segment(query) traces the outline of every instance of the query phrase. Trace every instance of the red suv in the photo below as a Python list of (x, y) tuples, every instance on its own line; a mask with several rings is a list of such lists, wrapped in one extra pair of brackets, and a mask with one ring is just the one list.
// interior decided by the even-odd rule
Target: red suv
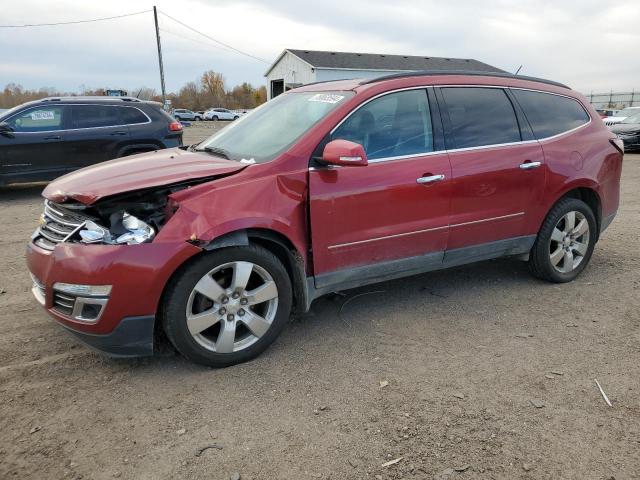
[(27, 260), (34, 282), (33, 294), (55, 320), (93, 347), (120, 356), (152, 354), (159, 338), (166, 336), (179, 352), (193, 361), (212, 366), (228, 366), (257, 356), (277, 337), (293, 311), (308, 311), (313, 300), (325, 293), (498, 257), (513, 256), (528, 262), (535, 277), (554, 282), (570, 282), (587, 266), (599, 236), (614, 218), (618, 207), (623, 147), (582, 95), (556, 82), (512, 75), (421, 72), (363, 81), (353, 80), (308, 85), (281, 95), (198, 145), (137, 155), (77, 171), (52, 182), (44, 191), (45, 210), (28, 246)]

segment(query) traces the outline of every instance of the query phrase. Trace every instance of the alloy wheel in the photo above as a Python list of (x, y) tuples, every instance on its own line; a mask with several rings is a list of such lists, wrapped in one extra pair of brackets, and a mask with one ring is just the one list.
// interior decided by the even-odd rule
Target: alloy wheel
[(188, 330), (196, 342), (208, 350), (218, 353), (232, 353), (248, 348), (266, 334), (275, 318), (278, 306), (278, 289), (272, 276), (262, 266), (242, 260), (221, 265), (208, 272), (195, 285), (188, 299), (186, 309), (186, 318)]
[(584, 259), (588, 251), (590, 234), (588, 221), (583, 213), (576, 211), (570, 211), (560, 218), (552, 232), (549, 244), (549, 254), (552, 266), (559, 272), (564, 273), (568, 273), (576, 269)]

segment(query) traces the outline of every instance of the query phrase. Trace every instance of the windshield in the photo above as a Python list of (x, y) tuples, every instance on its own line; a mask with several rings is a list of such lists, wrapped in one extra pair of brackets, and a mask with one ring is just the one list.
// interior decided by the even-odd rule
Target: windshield
[(634, 114), (639, 113), (640, 113), (640, 109), (639, 107), (633, 108), (629, 107), (623, 109), (616, 114), (616, 116), (621, 117), (627, 117)]
[(283, 94), (257, 108), (196, 146), (196, 151), (208, 151), (213, 154), (235, 160), (253, 161), (260, 163), (270, 161), (290, 146), (314, 125), (349, 98), (353, 96), (353, 92), (304, 92)]
[(640, 124), (640, 112), (637, 112), (624, 119), (621, 123), (630, 124)]

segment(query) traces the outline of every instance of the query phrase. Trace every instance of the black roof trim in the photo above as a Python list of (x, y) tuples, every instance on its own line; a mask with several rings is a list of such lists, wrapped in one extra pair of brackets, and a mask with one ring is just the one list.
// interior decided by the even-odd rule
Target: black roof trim
[(382, 76), (362, 81), (359, 85), (364, 85), (392, 79), (419, 76), (457, 75), (494, 77), (524, 80), (547, 84), (571, 90), (571, 88), (561, 83), (535, 77), (496, 72), (472, 71), (448, 70), (430, 70), (426, 71), (418, 71), (394, 74)]

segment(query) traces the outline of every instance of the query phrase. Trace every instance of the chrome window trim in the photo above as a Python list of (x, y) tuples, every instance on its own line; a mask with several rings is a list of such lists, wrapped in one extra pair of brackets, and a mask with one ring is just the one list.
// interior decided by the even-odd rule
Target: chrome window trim
[[(357, 106), (346, 115), (329, 133), (330, 136), (352, 115), (369, 102), (386, 95), (398, 92), (410, 90), (425, 90), (429, 88), (439, 88), (454, 87), (463, 88), (467, 87), (474, 88), (492, 88), (506, 90), (522, 90), (564, 97), (572, 100), (580, 105), (584, 112), (588, 115), (589, 121), (577, 127), (551, 136), (538, 139), (498, 144), (494, 144), (454, 149), (446, 149), (409, 155), (393, 157), (385, 157), (369, 160), (369, 164), (405, 159), (421, 157), (429, 155), (444, 153), (452, 153), (510, 146), (532, 144), (538, 142), (545, 142), (573, 132), (592, 124), (592, 116), (582, 103), (576, 98), (563, 94), (537, 89), (520, 87), (493, 85), (471, 84), (431, 84), (429, 85), (405, 87), (380, 93), (374, 96)], [(322, 168), (311, 167), (310, 171), (321, 170)]]
[(333, 245), (327, 247), (328, 250), (332, 250), (340, 248), (383, 240), (434, 231), (481, 223), (517, 217), (526, 214), (522, 211), (516, 213), (493, 217), (467, 222), (436, 227), (397, 234), (379, 237)]
[[(145, 125), (152, 123), (151, 118), (142, 110), (135, 106), (127, 105), (104, 105), (89, 103), (75, 104), (66, 103), (62, 104), (50, 105), (54, 107), (73, 106), (97, 106), (106, 107), (133, 108), (139, 111), (147, 118), (146, 122), (130, 124), (121, 124), (110, 126), (88, 127), (38, 131), (34, 132), (13, 131), (14, 134), (35, 134), (59, 132), (77, 131), (109, 128), (128, 127), (128, 126)], [(10, 120), (15, 117), (23, 114), (31, 110), (41, 108), (38, 106), (31, 107), (16, 113), (5, 120), (6, 121)]]

